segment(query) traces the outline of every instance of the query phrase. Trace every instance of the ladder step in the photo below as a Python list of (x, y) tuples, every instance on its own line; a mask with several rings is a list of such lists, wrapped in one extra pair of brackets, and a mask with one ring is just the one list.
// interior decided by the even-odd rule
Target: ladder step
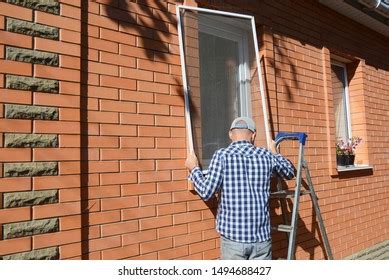
[[(293, 190), (283, 190), (281, 191), (277, 191), (270, 194), (271, 197), (278, 198), (293, 198), (295, 195), (295, 191)], [(306, 195), (311, 193), (311, 192), (307, 190), (302, 190), (304, 191), (300, 191), (300, 196), (302, 195)]]
[(272, 227), (272, 229), (277, 231), (284, 232), (291, 232), (293, 228), (291, 225), (287, 225), (281, 224), (279, 225), (278, 225), (274, 227)]

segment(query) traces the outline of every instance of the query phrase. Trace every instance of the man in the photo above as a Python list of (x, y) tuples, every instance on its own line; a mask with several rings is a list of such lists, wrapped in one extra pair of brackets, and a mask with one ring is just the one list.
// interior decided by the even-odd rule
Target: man
[(256, 133), (255, 123), (251, 118), (239, 117), (234, 120), (230, 128), (229, 135), (232, 142), (228, 147), (217, 150), (214, 155), (209, 166), (207, 175), (203, 175), (202, 171), (199, 166), (196, 154), (190, 154), (186, 160), (185, 165), (191, 171), (189, 178), (194, 184), (196, 192), (206, 201), (220, 190), (220, 200), (216, 221), (216, 229), (221, 235), (221, 259), (239, 260), (244, 259), (271, 259), (271, 242), (269, 204), (270, 180), (273, 172), (287, 179), (294, 178), (294, 170), (292, 164), (277, 152), (274, 141), (272, 141), (271, 152), (266, 149), (253, 146)]

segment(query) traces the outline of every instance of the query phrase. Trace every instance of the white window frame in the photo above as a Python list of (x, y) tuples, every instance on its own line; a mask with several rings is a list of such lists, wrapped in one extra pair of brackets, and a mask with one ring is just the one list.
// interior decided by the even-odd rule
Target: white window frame
[[(253, 16), (208, 9), (201, 8), (182, 5), (177, 5), (176, 10), (178, 29), (179, 42), (182, 73), (185, 104), (185, 117), (188, 140), (188, 148), (190, 152), (194, 151), (193, 137), (190, 113), (190, 109), (189, 98), (190, 90), (187, 79), (185, 57), (184, 45), (182, 33), (183, 28), (182, 27), (181, 10), (189, 10), (212, 14), (216, 14), (224, 16), (246, 19), (251, 20), (252, 29), (252, 33), (255, 51), (257, 66), (259, 83), (262, 105), (264, 126), (266, 135), (266, 142), (268, 147), (271, 147), (269, 142), (271, 138), (269, 126), (269, 121), (266, 104), (267, 105), (262, 73), (262, 69), (259, 56), (258, 42), (255, 25), (255, 20)], [(241, 96), (241, 104), (248, 104), (246, 96)], [(242, 115), (251, 115), (251, 104), (250, 107), (250, 111), (244, 112), (242, 109)], [(247, 77), (239, 77), (242, 79), (249, 77), (249, 73), (246, 73)], [(240, 71), (241, 73), (245, 73), (247, 71)], [(251, 92), (246, 89), (247, 93)], [(241, 90), (241, 93), (246, 92)]]
[(350, 104), (349, 91), (348, 80), (347, 65), (344, 63), (337, 61), (331, 61), (331, 65), (334, 65), (343, 68), (344, 78), (344, 95), (346, 106), (345, 106), (347, 122), (347, 135), (348, 139), (352, 138), (352, 130), (351, 121)]

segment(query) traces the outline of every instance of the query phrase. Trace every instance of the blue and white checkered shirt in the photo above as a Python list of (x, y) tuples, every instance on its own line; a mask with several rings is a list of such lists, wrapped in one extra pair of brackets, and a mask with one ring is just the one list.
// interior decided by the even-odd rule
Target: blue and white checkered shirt
[(294, 170), (292, 164), (281, 155), (272, 153), (266, 149), (256, 147), (247, 141), (235, 141), (226, 148), (220, 149), (214, 154), (208, 169), (208, 173), (204, 175), (199, 167), (194, 168), (191, 172), (189, 178), (194, 184), (197, 192), (204, 200), (208, 200), (217, 192), (221, 189), (221, 194), (216, 223), (216, 228), (219, 233), (228, 239), (239, 242), (263, 242), (271, 239), (270, 230), (269, 204), (270, 180), (273, 172), (287, 179), (293, 178), (294, 174)]

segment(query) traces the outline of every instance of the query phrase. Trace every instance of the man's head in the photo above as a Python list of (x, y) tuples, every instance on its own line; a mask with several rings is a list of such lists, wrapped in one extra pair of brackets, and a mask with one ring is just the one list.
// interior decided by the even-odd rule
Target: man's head
[(252, 142), (253, 144), (256, 134), (256, 130), (254, 121), (250, 118), (246, 117), (237, 117), (232, 123), (230, 128), (229, 135), (230, 139), (234, 142), (243, 140)]

